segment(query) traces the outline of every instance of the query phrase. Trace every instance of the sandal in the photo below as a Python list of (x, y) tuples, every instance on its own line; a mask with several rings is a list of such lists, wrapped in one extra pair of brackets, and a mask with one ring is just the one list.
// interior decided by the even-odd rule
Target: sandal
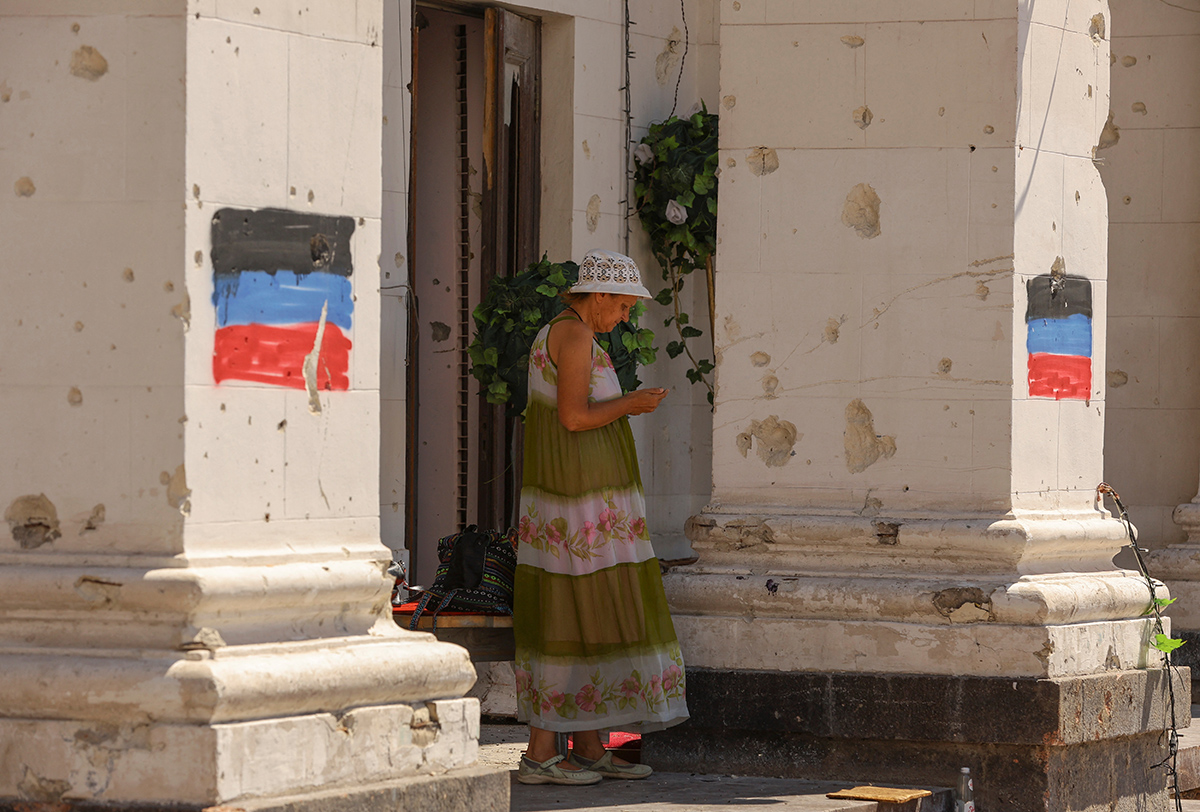
[(525, 784), (551, 784), (584, 786), (596, 784), (602, 780), (602, 776), (597, 772), (582, 768), (575, 770), (566, 770), (557, 765), (565, 758), (560, 754), (540, 763), (534, 761), (526, 756), (522, 755), (516, 781)]
[(648, 778), (654, 772), (650, 766), (643, 764), (629, 764), (619, 765), (614, 762), (612, 751), (606, 751), (604, 755), (595, 760), (587, 759), (572, 752), (569, 762), (583, 769), (600, 775), (606, 778), (627, 779), (635, 780)]

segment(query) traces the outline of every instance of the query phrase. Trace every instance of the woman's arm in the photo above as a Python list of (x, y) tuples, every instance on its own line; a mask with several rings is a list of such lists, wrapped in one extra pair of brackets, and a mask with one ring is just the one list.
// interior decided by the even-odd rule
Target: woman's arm
[(582, 322), (572, 319), (561, 321), (552, 327), (548, 339), (548, 351), (558, 370), (557, 400), (559, 419), (564, 427), (572, 431), (580, 431), (602, 427), (626, 415), (634, 415), (652, 412), (666, 395), (668, 390), (656, 388), (637, 390), (615, 399), (602, 402), (588, 401), (592, 368), (592, 352), (593, 332)]

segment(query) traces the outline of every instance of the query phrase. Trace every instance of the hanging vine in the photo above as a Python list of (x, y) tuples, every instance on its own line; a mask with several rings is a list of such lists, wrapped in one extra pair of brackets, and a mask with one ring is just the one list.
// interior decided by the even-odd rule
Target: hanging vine
[[(691, 365), (686, 374), (693, 384), (702, 383), (708, 390), (708, 402), (713, 404), (714, 390), (711, 377), (715, 364), (688, 341), (703, 336), (703, 331), (695, 325), (680, 300), (686, 278), (697, 269), (703, 269), (709, 279), (710, 305), (712, 289), (712, 261), (716, 243), (718, 152), (718, 117), (701, 105), (696, 113), (680, 118), (673, 115), (662, 123), (652, 125), (635, 150), (635, 194), (639, 218), (648, 234), (666, 286), (654, 297), (657, 302), (672, 309), (663, 326), (675, 328), (677, 339), (667, 343), (666, 350), (671, 359), (685, 353)], [(713, 326), (710, 306), (710, 331)]]

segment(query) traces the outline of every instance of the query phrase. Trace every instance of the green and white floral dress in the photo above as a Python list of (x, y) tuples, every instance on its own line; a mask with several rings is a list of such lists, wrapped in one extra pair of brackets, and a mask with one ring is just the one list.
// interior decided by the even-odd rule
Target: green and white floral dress
[[(531, 348), (528, 405), (525, 417), (525, 451), (514, 609), (515, 665), (519, 720), (544, 729), (559, 731), (620, 729), (647, 733), (676, 724), (688, 718), (682, 659), (645, 520), (645, 503), (633, 438), (627, 416), (598, 429), (572, 432), (560, 424), (557, 406), (557, 371), (546, 350), (547, 336), (557, 318), (539, 332)], [(594, 341), (589, 401), (602, 402), (623, 394), (609, 355)]]

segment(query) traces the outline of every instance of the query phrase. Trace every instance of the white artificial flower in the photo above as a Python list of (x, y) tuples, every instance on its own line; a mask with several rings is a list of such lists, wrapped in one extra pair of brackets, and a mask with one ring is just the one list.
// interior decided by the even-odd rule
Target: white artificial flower
[(682, 118), (689, 119), (696, 114), (702, 111), (702, 103), (698, 100), (688, 111)]
[(666, 205), (665, 216), (667, 220), (676, 225), (681, 225), (687, 221), (687, 209), (674, 200), (670, 200)]
[(649, 145), (645, 143), (641, 143), (634, 149), (633, 156), (637, 162), (644, 165), (653, 161), (654, 157), (653, 151)]

